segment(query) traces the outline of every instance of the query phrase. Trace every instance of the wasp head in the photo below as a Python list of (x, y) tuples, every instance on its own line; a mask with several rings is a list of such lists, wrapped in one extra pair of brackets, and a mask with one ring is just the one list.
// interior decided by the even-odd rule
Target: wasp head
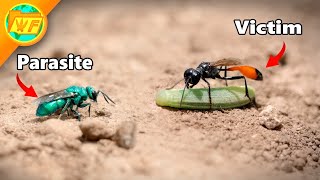
[(86, 89), (88, 95), (90, 99), (94, 100), (93, 101), (97, 102), (97, 98), (98, 94), (94, 89), (93, 87), (89, 86), (87, 86)]
[(185, 84), (188, 89), (190, 86), (191, 83), (191, 86), (193, 86), (197, 84), (200, 80), (201, 76), (200, 72), (192, 68), (188, 68), (190, 69), (187, 69), (184, 73)]

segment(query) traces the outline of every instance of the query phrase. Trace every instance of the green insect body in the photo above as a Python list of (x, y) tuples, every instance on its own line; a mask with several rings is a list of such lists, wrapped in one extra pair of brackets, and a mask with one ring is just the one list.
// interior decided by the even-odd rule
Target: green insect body
[[(108, 99), (109, 100), (113, 103), (114, 103), (106, 94), (100, 91), (95, 91), (91, 86), (87, 86), (86, 88), (79, 86), (71, 86), (67, 88), (67, 89), (46, 95), (41, 97), (36, 100), (36, 103), (39, 105), (37, 109), (36, 114), (38, 116), (47, 116), (51, 115), (55, 113), (59, 110), (61, 110), (60, 118), (65, 111), (70, 112), (67, 110), (71, 110), (76, 117), (80, 120), (80, 115), (82, 115), (78, 112), (78, 108), (83, 108), (88, 106), (89, 115), (90, 117), (90, 111), (91, 103), (88, 103), (84, 102), (88, 99), (90, 99), (97, 103), (97, 98), (100, 92), (102, 94), (105, 100), (109, 103)], [(77, 108), (73, 109), (74, 105)]]
[[(187, 89), (185, 92), (181, 106), (180, 107), (180, 103), (182, 96), (182, 89), (161, 90), (156, 96), (156, 104), (160, 106), (164, 106), (176, 108), (187, 109), (196, 109), (200, 110), (217, 109), (224, 109), (235, 108), (243, 106), (249, 104), (250, 102), (249, 98), (245, 96), (245, 86), (227, 86), (229, 87), (211, 88), (211, 94), (212, 104), (210, 108), (208, 93), (208, 88), (191, 89)], [(248, 86), (248, 90), (249, 96), (252, 100), (255, 98), (255, 92), (252, 87)]]
[(51, 115), (60, 109), (61, 109), (65, 106), (67, 101), (64, 99), (59, 99), (51, 102), (47, 102), (39, 105), (37, 109), (36, 114), (38, 116), (46, 116)]

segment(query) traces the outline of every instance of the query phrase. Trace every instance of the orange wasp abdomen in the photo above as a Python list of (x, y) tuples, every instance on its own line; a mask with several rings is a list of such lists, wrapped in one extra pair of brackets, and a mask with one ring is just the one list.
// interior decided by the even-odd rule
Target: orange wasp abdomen
[(231, 67), (226, 70), (231, 71), (241, 71), (239, 72), (245, 76), (245, 77), (256, 80), (263, 80), (263, 77), (261, 72), (255, 68), (250, 66), (233, 66), (235, 67)]

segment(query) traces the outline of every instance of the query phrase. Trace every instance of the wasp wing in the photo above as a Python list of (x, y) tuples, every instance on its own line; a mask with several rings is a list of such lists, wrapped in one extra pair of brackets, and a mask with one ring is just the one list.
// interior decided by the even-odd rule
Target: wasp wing
[(63, 90), (59, 91), (45, 95), (40, 97), (33, 102), (37, 105), (42, 104), (44, 103), (53, 101), (59, 99), (73, 97), (75, 96), (75, 93), (64, 91), (66, 90)]
[(231, 59), (227, 58), (229, 59), (224, 59), (218, 60), (214, 62), (211, 62), (210, 65), (212, 66), (216, 66), (214, 67), (219, 66), (228, 66), (239, 65), (242, 63), (238, 60), (234, 59)]

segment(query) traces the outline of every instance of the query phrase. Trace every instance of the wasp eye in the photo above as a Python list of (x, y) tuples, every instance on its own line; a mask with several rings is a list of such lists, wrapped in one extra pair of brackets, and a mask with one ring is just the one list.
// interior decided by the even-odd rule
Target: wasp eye
[(98, 92), (94, 91), (92, 93), (92, 99), (95, 101), (97, 101), (97, 93)]

